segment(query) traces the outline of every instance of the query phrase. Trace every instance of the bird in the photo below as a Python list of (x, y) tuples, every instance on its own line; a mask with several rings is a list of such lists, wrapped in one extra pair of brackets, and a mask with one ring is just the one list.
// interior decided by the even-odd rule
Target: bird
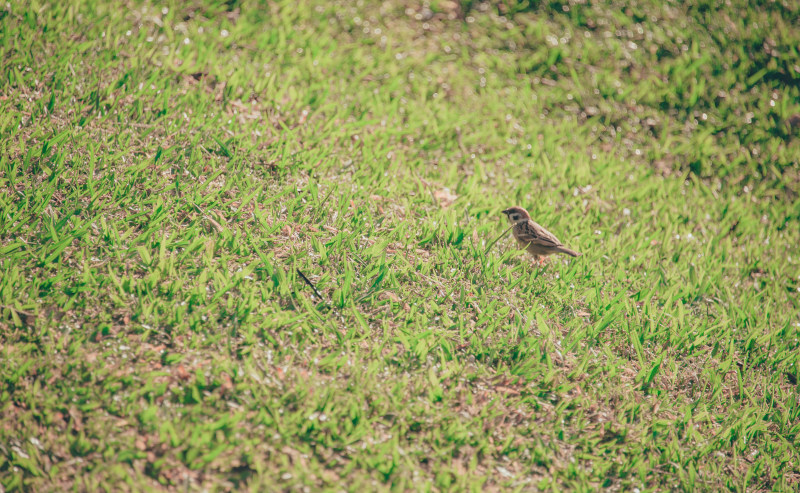
[(502, 211), (513, 226), (512, 232), (519, 245), (532, 255), (537, 262), (541, 265), (543, 258), (554, 253), (563, 253), (576, 258), (582, 254), (565, 246), (557, 237), (537, 223), (532, 220), (528, 211), (523, 208), (518, 206), (514, 206)]

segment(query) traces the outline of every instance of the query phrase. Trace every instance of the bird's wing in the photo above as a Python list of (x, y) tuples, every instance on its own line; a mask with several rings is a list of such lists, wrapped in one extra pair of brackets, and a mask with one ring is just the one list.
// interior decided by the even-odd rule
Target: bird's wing
[(532, 220), (527, 221), (518, 225), (517, 230), (517, 237), (521, 242), (546, 247), (557, 248), (563, 244), (551, 233)]

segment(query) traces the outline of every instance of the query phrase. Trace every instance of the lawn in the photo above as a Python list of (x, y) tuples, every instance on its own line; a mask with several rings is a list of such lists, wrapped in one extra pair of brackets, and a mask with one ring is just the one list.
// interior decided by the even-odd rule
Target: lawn
[[(582, 491), (797, 491), (800, 479), (800, 5), (792, 1), (668, 2), (649, 0), (518, 2), (507, 1), (181, 1), (11, 0), (0, 12), (0, 491)], [(511, 240), (501, 210), (520, 204), (582, 257), (556, 256), (539, 268)]]

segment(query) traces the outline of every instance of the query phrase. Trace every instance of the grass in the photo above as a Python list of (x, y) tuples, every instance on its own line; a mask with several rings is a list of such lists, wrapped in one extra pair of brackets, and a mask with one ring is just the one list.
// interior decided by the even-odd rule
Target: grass
[[(622, 490), (793, 491), (800, 485), (800, 369), (800, 198), (800, 61), (800, 12), (793, 2), (642, 2), (344, 2), (112, 2), (93, 0), (44, 3), (6, 3), (0, 16), (0, 486), (3, 491), (199, 490)], [(486, 252), (505, 227), (499, 210), (518, 203), (583, 256), (536, 267), (505, 236)]]

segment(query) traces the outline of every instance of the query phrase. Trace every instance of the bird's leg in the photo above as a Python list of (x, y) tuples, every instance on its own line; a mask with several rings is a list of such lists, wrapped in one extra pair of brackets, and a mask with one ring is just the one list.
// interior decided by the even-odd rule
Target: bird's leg
[(538, 261), (539, 266), (544, 266), (547, 262), (547, 257), (545, 256), (540, 256), (542, 257), (538, 257), (537, 261)]

